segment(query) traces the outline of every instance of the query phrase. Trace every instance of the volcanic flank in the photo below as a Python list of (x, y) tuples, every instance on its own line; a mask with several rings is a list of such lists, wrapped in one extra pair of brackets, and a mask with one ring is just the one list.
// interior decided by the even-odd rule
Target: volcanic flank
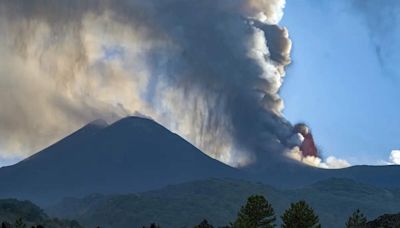
[(138, 117), (127, 117), (109, 126), (103, 121), (96, 121), (89, 124), (62, 140), (13, 166), (0, 168), (0, 198), (10, 198), (28, 199), (43, 205), (51, 204), (65, 197), (80, 197), (94, 193), (110, 194), (119, 193), (130, 193), (155, 189), (169, 185), (210, 178), (228, 178), (242, 179), (261, 182), (281, 188), (298, 187), (331, 177), (348, 178), (367, 183), (385, 187), (400, 187), (399, 168), (395, 166), (381, 167), (352, 167), (347, 169), (333, 170), (324, 170), (306, 166), (298, 163), (272, 164), (252, 169), (251, 167), (233, 168), (208, 156), (177, 135), (152, 120)]
[(89, 124), (57, 143), (13, 166), (0, 168), (0, 198), (13, 197), (32, 200), (44, 204), (70, 196), (83, 196), (93, 193), (125, 193), (142, 191), (157, 188), (171, 184), (214, 177), (245, 177), (239, 171), (209, 157), (177, 135), (172, 133), (162, 126), (151, 120), (137, 117), (127, 117), (109, 126), (103, 121), (96, 121)]

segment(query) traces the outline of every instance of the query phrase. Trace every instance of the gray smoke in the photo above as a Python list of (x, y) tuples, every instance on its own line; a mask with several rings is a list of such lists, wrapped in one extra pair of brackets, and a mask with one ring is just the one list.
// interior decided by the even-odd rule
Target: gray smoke
[(272, 160), (282, 157), (283, 151), (289, 149), (285, 142), (292, 135), (292, 127), (282, 116), (283, 103), (278, 93), (285, 73), (285, 66), (290, 63), (291, 44), (287, 30), (277, 25), (283, 14), (285, 0), (123, 0), (119, 1), (103, 0), (31, 0), (0, 0), (0, 108), (0, 145), (9, 153), (30, 154), (90, 121), (99, 118), (112, 122), (122, 117), (139, 112), (154, 119), (186, 138), (211, 156), (233, 165), (244, 165), (260, 157)]

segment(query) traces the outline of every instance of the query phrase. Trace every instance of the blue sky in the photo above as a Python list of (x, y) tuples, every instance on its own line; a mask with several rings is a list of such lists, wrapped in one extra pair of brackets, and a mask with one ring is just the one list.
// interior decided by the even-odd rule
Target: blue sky
[[(298, 0), (287, 2), (284, 18), (282, 24), (288, 27), (293, 43), (293, 63), (288, 69), (285, 83), (281, 93), (286, 103), (285, 116), (294, 123), (303, 121), (309, 124), (312, 129), (317, 142), (325, 156), (333, 156), (347, 160), (352, 164), (382, 164), (382, 161), (387, 161), (391, 151), (400, 147), (400, 123), (399, 106), (400, 94), (398, 89), (400, 85), (398, 71), (394, 70), (388, 71), (387, 67), (383, 67), (377, 54), (373, 34), (367, 20), (368, 12), (359, 12), (354, 5), (346, 4), (346, 1), (323, 1)], [(388, 66), (396, 65), (395, 60), (398, 55), (392, 55), (391, 58), (382, 58)], [(394, 29), (388, 32), (394, 33), (398, 29)]]

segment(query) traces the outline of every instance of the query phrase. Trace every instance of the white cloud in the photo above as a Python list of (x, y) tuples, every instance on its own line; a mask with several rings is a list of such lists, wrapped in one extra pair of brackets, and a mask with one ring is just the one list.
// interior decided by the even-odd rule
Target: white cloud
[(324, 160), (321, 158), (313, 156), (308, 156), (304, 157), (298, 147), (296, 147), (286, 154), (288, 155), (287, 156), (293, 159), (301, 162), (310, 166), (327, 169), (336, 169), (345, 168), (351, 166), (351, 164), (347, 161), (343, 159), (339, 159), (333, 156), (329, 156)]
[(392, 150), (389, 158), (389, 163), (392, 164), (400, 165), (400, 150)]
[[(325, 162), (322, 162), (320, 165), (321, 168), (335, 169), (344, 168), (351, 166), (351, 164), (347, 161), (346, 160), (337, 158), (333, 156), (328, 156), (330, 157), (326, 158)], [(323, 167), (324, 166), (326, 167)]]

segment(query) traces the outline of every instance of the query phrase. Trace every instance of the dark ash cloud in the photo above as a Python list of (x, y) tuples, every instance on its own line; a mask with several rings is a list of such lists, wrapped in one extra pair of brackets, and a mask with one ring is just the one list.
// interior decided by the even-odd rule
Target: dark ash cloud
[(139, 112), (156, 120), (175, 131), (212, 156), (233, 165), (243, 165), (259, 157), (269, 160), (282, 159), (284, 151), (292, 148), (285, 143), (293, 133), (292, 125), (282, 116), (283, 103), (279, 93), (286, 67), (290, 62), (291, 43), (287, 30), (278, 26), (285, 0), (223, 0), (219, 1), (209, 0), (145, 0), (101, 1), (87, 0), (55, 1), (45, 0), (23, 1), (0, 1), (0, 38), (5, 41), (0, 45), (2, 63), (0, 63), (0, 102), (2, 109), (0, 113), (0, 144), (11, 153), (24, 151), (31, 153), (89, 121), (100, 118), (110, 121)]

